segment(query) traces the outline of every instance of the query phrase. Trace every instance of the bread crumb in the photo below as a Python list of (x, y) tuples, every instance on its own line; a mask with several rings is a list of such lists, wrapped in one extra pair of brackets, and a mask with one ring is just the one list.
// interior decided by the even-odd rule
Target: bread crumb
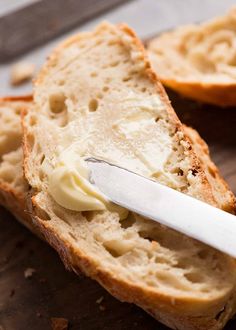
[(96, 303), (99, 304), (103, 301), (104, 297), (102, 296), (96, 300)]
[(10, 81), (13, 86), (19, 85), (31, 79), (33, 76), (35, 69), (35, 65), (29, 62), (19, 62), (12, 66), (10, 76)]
[(52, 330), (67, 330), (68, 328), (68, 320), (64, 318), (51, 318), (51, 326)]
[(42, 317), (42, 314), (39, 312), (37, 312), (36, 315), (39, 319), (40, 318)]
[(105, 306), (101, 305), (99, 305), (99, 309), (102, 311), (105, 311), (106, 310)]
[(27, 278), (31, 278), (36, 271), (34, 268), (27, 268), (24, 272), (24, 276), (27, 280)]

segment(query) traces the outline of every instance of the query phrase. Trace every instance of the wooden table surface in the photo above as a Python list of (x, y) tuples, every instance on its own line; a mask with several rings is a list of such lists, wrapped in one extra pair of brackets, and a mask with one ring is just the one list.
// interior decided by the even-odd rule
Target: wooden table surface
[[(136, 306), (120, 302), (112, 297), (96, 283), (82, 275), (79, 277), (65, 270), (57, 254), (45, 243), (41, 241), (15, 221), (13, 217), (3, 209), (0, 209), (0, 330), (44, 330), (51, 329), (51, 317), (62, 317), (69, 320), (69, 329), (84, 330), (123, 330), (127, 329), (146, 330), (156, 329), (163, 330), (167, 328), (157, 322)], [(217, 165), (235, 193), (236, 193), (236, 108), (225, 109), (199, 104), (182, 98), (172, 92), (168, 91), (172, 103), (182, 121), (198, 130), (202, 136), (209, 144), (212, 156)], [(132, 9), (131, 5), (125, 6), (126, 10), (119, 8), (119, 15), (115, 16), (111, 13), (108, 17), (112, 21), (126, 21), (136, 28), (141, 36), (147, 36), (154, 33), (154, 22), (160, 30), (167, 27), (162, 18), (162, 27), (158, 26), (158, 20), (152, 17), (143, 24), (140, 20), (141, 12), (146, 17), (154, 11), (154, 0), (139, 1), (139, 11)], [(6, 84), (6, 78), (9, 73), (9, 66), (0, 67), (0, 76), (3, 83), (0, 87), (0, 94), (18, 94), (30, 90), (30, 85), (14, 91)], [(40, 65), (52, 44), (47, 46), (26, 56), (26, 59), (35, 60)], [(159, 0), (155, 5), (160, 7), (159, 17), (163, 16), (163, 10), (172, 6), (181, 6), (180, 2)], [(173, 18), (170, 24), (189, 19), (185, 11), (181, 9), (172, 11)], [(233, 1), (217, 1), (208, 0), (203, 2), (201, 6), (212, 3), (220, 10), (220, 6), (225, 6)], [(29, 268), (36, 270), (30, 278), (25, 278), (24, 271)], [(236, 320), (230, 322), (225, 329), (229, 330), (236, 330)], [(206, 15), (210, 15), (215, 11), (209, 7), (209, 11), (203, 10), (202, 16), (198, 15), (198, 19)], [(199, 5), (198, 1), (191, 0), (192, 6), (191, 17), (194, 16), (194, 3)], [(149, 10), (146, 4), (150, 5)], [(89, 24), (94, 26), (94, 22)]]

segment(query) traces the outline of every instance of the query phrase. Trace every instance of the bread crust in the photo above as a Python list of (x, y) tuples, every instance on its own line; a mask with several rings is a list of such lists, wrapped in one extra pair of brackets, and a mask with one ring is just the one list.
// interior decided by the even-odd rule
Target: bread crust
[[(218, 204), (220, 204), (220, 208), (230, 213), (235, 214), (236, 212), (236, 200), (235, 196), (226, 182), (221, 175), (219, 170), (212, 160), (210, 156), (210, 152), (207, 144), (201, 137), (198, 132), (194, 129), (185, 125), (183, 125), (186, 134), (190, 140), (193, 146), (193, 148), (199, 159), (204, 169), (206, 174), (209, 173), (207, 176), (210, 183), (213, 188), (213, 194), (214, 192), (214, 187), (216, 191), (214, 195), (218, 193)], [(224, 200), (225, 195), (226, 197), (227, 195), (226, 202)], [(220, 196), (220, 201), (219, 199)]]
[(161, 82), (166, 86), (174, 90), (180, 94), (188, 98), (222, 107), (236, 106), (236, 83), (227, 84), (213, 83), (209, 83), (190, 81), (183, 81), (176, 79), (169, 80), (164, 77), (160, 77)]
[[(232, 291), (227, 300), (234, 303), (230, 306), (230, 314), (225, 317), (220, 323), (215, 319), (215, 315), (213, 310), (211, 316), (201, 316), (197, 315), (193, 316), (185, 315), (185, 311), (188, 307), (190, 301), (186, 300), (173, 300), (168, 296), (161, 295), (136, 285), (130, 282), (126, 282), (119, 279), (114, 275), (100, 268), (93, 259), (82, 253), (79, 249), (75, 249), (68, 241), (59, 236), (50, 223), (34, 215), (35, 225), (44, 238), (58, 253), (65, 266), (69, 270), (73, 270), (76, 274), (80, 275), (81, 271), (86, 275), (95, 280), (106, 289), (106, 290), (120, 301), (134, 303), (143, 309), (159, 321), (164, 324), (173, 329), (182, 330), (215, 330), (222, 329), (228, 320), (234, 315), (236, 306), (234, 297), (235, 293)], [(38, 206), (33, 196), (32, 196), (33, 215)], [(213, 309), (217, 309), (220, 307), (216, 304)]]
[[(26, 198), (25, 194), (12, 188), (12, 186), (8, 183), (0, 180), (0, 204), (10, 211), (17, 219), (20, 222), (29, 229), (37, 235), (40, 235), (35, 229), (32, 223), (31, 217), (26, 209)], [(10, 106), (19, 102), (26, 102), (30, 104), (32, 101), (32, 95), (27, 95), (23, 96), (12, 96), (4, 97), (0, 99), (0, 107), (5, 105)], [(24, 110), (24, 106), (22, 104), (22, 110)]]
[[(123, 280), (105, 270), (100, 268), (96, 261), (84, 254), (79, 250), (74, 247), (72, 243), (55, 230), (52, 223), (37, 216), (40, 212), (40, 208), (36, 200), (35, 196), (37, 192), (32, 192), (32, 198), (28, 202), (32, 208), (33, 222), (49, 243), (59, 254), (66, 267), (73, 270), (78, 274), (81, 270), (87, 275), (96, 280), (103, 286), (113, 295), (122, 301), (132, 302), (141, 307), (149, 313), (168, 326), (174, 329), (185, 330), (189, 329), (200, 330), (213, 330), (222, 329), (223, 325), (228, 321), (229, 315), (220, 321), (215, 319), (216, 315), (222, 308), (218, 303), (212, 305), (212, 308), (209, 315), (201, 316), (192, 311), (192, 315), (189, 309), (189, 301), (181, 298), (177, 299), (174, 303), (170, 296), (165, 296)], [(162, 100), (168, 107), (169, 118), (178, 131), (183, 135), (184, 147), (185, 151), (191, 159), (192, 169), (196, 170), (200, 180), (204, 188), (201, 192), (202, 199), (213, 205), (218, 205), (213, 195), (211, 187), (205, 175), (200, 162), (193, 151), (190, 141), (185, 134), (182, 126), (176, 115), (171, 107), (170, 102), (163, 88), (156, 75), (151, 68), (141, 43), (137, 38), (134, 32), (127, 26), (123, 24), (117, 27), (118, 29), (131, 37), (132, 41), (142, 53), (146, 73), (156, 86), (158, 92)], [(80, 36), (71, 38), (56, 49), (50, 57), (47, 63), (41, 71), (37, 80), (35, 86), (42, 83), (47, 72), (51, 65), (56, 65), (58, 54), (69, 44), (82, 37)], [(26, 176), (29, 178), (30, 169), (28, 165), (28, 159), (31, 153), (31, 147), (28, 138), (28, 131), (26, 123), (23, 116), (22, 124), (23, 129), (24, 168)], [(226, 301), (232, 299), (233, 291), (226, 297)], [(233, 314), (235, 309), (231, 305)], [(198, 309), (196, 300), (196, 310)]]
[[(154, 69), (158, 71), (162, 71), (159, 78), (164, 85), (191, 99), (223, 107), (232, 106), (236, 106), (236, 82), (234, 76), (233, 65), (229, 64), (231, 67), (232, 76), (227, 72), (228, 77), (233, 78), (229, 80), (219, 77), (214, 77), (214, 72), (210, 73), (199, 70), (201, 76), (196, 76), (194, 71), (195, 67), (193, 63), (188, 63), (187, 52), (199, 44), (194, 44), (194, 39), (201, 44), (201, 40), (206, 36), (210, 38), (209, 36), (214, 37), (214, 32), (225, 30), (231, 33), (236, 25), (236, 7), (233, 7), (226, 15), (219, 17), (207, 22), (197, 25), (187, 25), (164, 33), (147, 41), (147, 47)], [(207, 61), (209, 57), (208, 53), (216, 46), (218, 41), (223, 41), (222, 36), (216, 37), (215, 43), (205, 49), (204, 56)], [(181, 71), (179, 74), (172, 69), (180, 67), (182, 72), (189, 64), (194, 68), (183, 75)], [(191, 37), (191, 45), (187, 51), (184, 45), (188, 43), (188, 37)], [(222, 73), (217, 70), (217, 62), (212, 65), (216, 67), (216, 73)], [(230, 44), (232, 49), (234, 47), (227, 38), (225, 42)], [(222, 57), (224, 52), (227, 53), (227, 49), (220, 51)], [(212, 75), (210, 81), (204, 78)]]

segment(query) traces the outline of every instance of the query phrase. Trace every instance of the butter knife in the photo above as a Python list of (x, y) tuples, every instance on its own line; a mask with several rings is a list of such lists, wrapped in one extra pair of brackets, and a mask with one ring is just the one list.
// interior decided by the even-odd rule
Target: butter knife
[(96, 186), (107, 198), (110, 201), (141, 215), (189, 236), (217, 249), (233, 257), (236, 257), (236, 216), (235, 216), (185, 194), (125, 169), (101, 160), (93, 158), (86, 159), (90, 172), (90, 182)]

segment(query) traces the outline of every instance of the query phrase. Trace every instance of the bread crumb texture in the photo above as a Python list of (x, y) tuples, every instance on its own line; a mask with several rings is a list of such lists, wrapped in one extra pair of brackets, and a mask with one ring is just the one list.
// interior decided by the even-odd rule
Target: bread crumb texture
[(236, 85), (236, 7), (233, 7), (226, 15), (198, 25), (190, 25), (181, 27), (169, 32), (165, 33), (150, 41), (148, 48), (150, 59), (159, 77), (164, 84), (191, 98), (219, 105), (236, 105), (236, 96), (235, 98)]
[(24, 107), (28, 106), (28, 102), (20, 101), (16, 101), (0, 101), (0, 121), (1, 125), (0, 136), (0, 184), (6, 185), (11, 189), (19, 193), (24, 193), (27, 191), (28, 187), (23, 177), (22, 160), (23, 155), (21, 146), (22, 140), (22, 132), (20, 122), (20, 115), (21, 111)]

